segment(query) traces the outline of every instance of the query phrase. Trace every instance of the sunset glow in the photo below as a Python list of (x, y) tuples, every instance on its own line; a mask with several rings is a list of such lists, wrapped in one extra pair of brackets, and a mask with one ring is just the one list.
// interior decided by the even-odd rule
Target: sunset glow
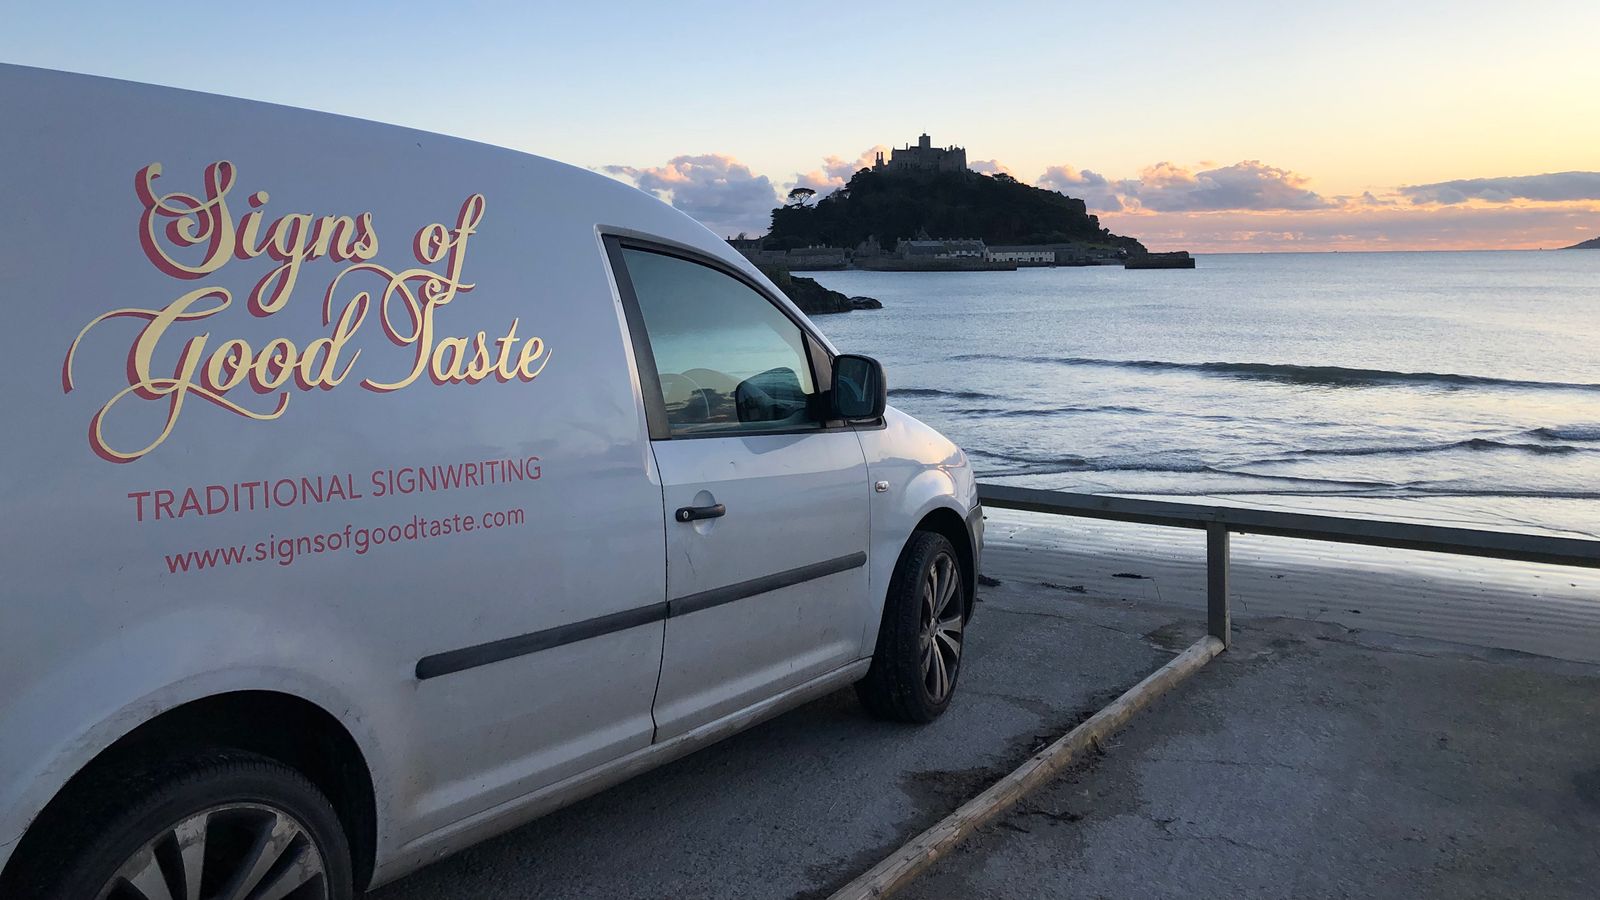
[[(929, 131), (936, 142), (966, 146), (973, 167), (1081, 197), (1110, 227), (1155, 247), (1216, 251), (1535, 248), (1565, 246), (1600, 234), (1600, 92), (1595, 91), (1593, 36), (1600, 33), (1600, 4), (1562, 1), (1523, 4), (1350, 2), (1307, 9), (1252, 3), (1150, 4), (1134, 9), (1040, 2), (1001, 2), (986, 6), (885, 3), (822, 8), (799, 17), (781, 7), (749, 7), (732, 16), (724, 4), (688, 0), (671, 6), (496, 4), (453, 10), (413, 3), (386, 4), (382, 13), (317, 4), (243, 8), (175, 2), (148, 7), (98, 3), (23, 6), (11, 12), (0, 40), (0, 59), (310, 107), (473, 138), (545, 155), (632, 181), (727, 234), (764, 231), (769, 210), (791, 186), (831, 190), (880, 150)], [(236, 35), (241, 47), (272, 48), (271, 64), (194, 65), (191, 57), (155, 49), (184, 45), (200, 22), (208, 31)]]

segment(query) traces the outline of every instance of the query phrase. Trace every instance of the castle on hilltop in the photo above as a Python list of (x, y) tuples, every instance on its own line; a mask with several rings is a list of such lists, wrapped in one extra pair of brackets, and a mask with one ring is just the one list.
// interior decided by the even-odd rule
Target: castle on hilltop
[(923, 133), (919, 138), (918, 145), (892, 149), (890, 159), (886, 162), (882, 153), (877, 153), (873, 169), (877, 172), (887, 171), (897, 173), (928, 172), (967, 172), (966, 150), (961, 147), (933, 147), (929, 134)]

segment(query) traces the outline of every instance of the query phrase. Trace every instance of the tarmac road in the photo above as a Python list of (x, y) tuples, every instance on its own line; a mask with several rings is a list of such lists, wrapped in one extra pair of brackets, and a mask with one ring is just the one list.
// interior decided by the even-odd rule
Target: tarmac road
[[(1076, 593), (1058, 588), (1006, 584), (981, 589), (956, 698), (947, 714), (930, 726), (904, 726), (870, 720), (847, 689), (431, 866), (373, 893), (374, 900), (482, 900), (486, 898), (821, 897), (842, 885), (1165, 662), (1200, 632), (1194, 612), (1112, 602), (1087, 613)], [(1183, 636), (1165, 626), (1177, 619), (1192, 626)]]
[(1247, 619), (1232, 647), (1110, 737), (1104, 754), (1068, 771), (982, 830), (914, 881), (896, 900), (967, 900), (1061, 898), (1507, 898), (1593, 900), (1600, 891), (1600, 666), (1371, 632), (1297, 619)]

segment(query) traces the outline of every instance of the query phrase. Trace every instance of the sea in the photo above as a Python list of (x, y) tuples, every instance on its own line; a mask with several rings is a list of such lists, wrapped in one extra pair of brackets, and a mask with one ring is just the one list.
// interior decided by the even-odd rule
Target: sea
[(1125, 270), (1119, 267), (1034, 268), (1010, 272), (898, 273), (851, 271), (806, 273), (831, 289), (881, 299), (884, 309), (818, 317), (817, 323), (841, 351), (874, 355), (886, 368), (892, 404), (941, 430), (965, 448), (981, 479), (1043, 488), (1378, 517), (1600, 538), (1600, 251), (1200, 254), (1195, 270)]

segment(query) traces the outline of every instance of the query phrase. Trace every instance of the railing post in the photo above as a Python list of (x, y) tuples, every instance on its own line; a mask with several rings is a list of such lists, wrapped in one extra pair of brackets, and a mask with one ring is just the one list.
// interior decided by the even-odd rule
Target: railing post
[(1231, 622), (1228, 594), (1229, 590), (1230, 538), (1226, 525), (1219, 523), (1210, 523), (1206, 525), (1207, 545), (1207, 576), (1208, 632), (1222, 641), (1225, 648), (1231, 644)]

